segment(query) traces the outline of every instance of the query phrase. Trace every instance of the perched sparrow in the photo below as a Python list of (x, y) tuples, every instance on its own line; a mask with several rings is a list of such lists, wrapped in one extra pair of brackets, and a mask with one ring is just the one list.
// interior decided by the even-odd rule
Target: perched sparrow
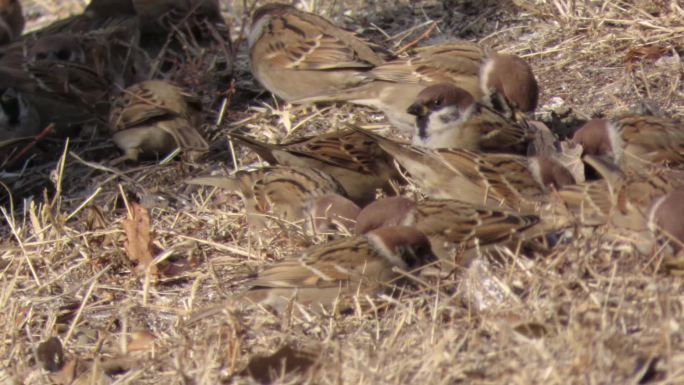
[(475, 151), (525, 154), (533, 137), (533, 130), (524, 122), (519, 123), (481, 102), (476, 102), (470, 93), (458, 87), (447, 84), (437, 84), (426, 88), (419, 94), (415, 102), (407, 109), (408, 113), (415, 116), (415, 129), (413, 139), (413, 144), (432, 148), (458, 148)]
[(250, 289), (244, 293), (243, 299), (283, 309), (293, 297), (302, 305), (332, 305), (339, 297), (376, 292), (395, 284), (401, 276), (396, 270), (410, 272), (428, 263), (432, 258), (428, 240), (422, 233), (410, 227), (398, 226), (379, 229), (367, 234), (338, 240), (314, 246), (304, 251), (301, 257), (288, 259), (278, 262), (262, 271), (252, 280), (248, 282)]
[(200, 115), (201, 106), (198, 100), (192, 95), (168, 82), (156, 80), (150, 80), (130, 86), (112, 103), (109, 119), (109, 126), (112, 133), (114, 142), (126, 153), (114, 162), (119, 162), (127, 159), (137, 160), (140, 155), (153, 156), (162, 156), (168, 154), (178, 147), (189, 152), (190, 158), (195, 158), (208, 149), (208, 145), (196, 129), (201, 123)]
[(26, 98), (19, 92), (11, 87), (0, 91), (0, 141), (28, 137), (38, 134), (41, 130), (40, 119), (36, 110)]
[[(366, 78), (361, 85), (326, 94), (320, 94), (296, 102), (344, 101), (376, 108), (384, 112), (393, 126), (410, 133), (415, 128), (415, 117), (406, 111), (426, 86), (442, 83), (454, 85), (468, 92), (477, 100), (494, 90), (498, 91), (508, 98), (516, 105), (521, 106), (530, 104), (518, 93), (511, 93), (512, 90), (530, 90), (535, 95), (527, 98), (536, 100), (538, 92), (535, 78), (527, 65), (520, 74), (519, 65), (508, 69), (508, 65), (512, 60), (496, 60), (501, 55), (489, 53), (474, 43), (466, 42), (456, 42), (424, 47), (415, 50), (413, 56), (394, 60), (378, 66), (364, 74)], [(487, 76), (483, 81), (480, 77), (481, 73)]]
[(25, 20), (22, 11), (20, 0), (0, 0), (0, 45), (5, 44), (17, 39), (21, 34), (24, 28)]
[(350, 32), (341, 29), (322, 17), (298, 10), (291, 6), (283, 4), (267, 4), (257, 9), (253, 14), (249, 42), (249, 53), (251, 69), (254, 76), (266, 89), (288, 102), (340, 90), (358, 84), (363, 78), (362, 73), (382, 63), (383, 59), (363, 41)]
[[(238, 171), (233, 177), (203, 177), (191, 179), (186, 183), (201, 185), (207, 185), (223, 188), (240, 195), (244, 203), (248, 216), (248, 220), (253, 229), (258, 229), (266, 227), (265, 216), (271, 215), (291, 223), (295, 223), (304, 220), (313, 220), (315, 229), (316, 220), (325, 221), (325, 219), (336, 220), (338, 216), (347, 215), (348, 211), (344, 204), (328, 197), (332, 194), (345, 195), (344, 190), (334, 179), (322, 171), (311, 168), (277, 166), (260, 168), (252, 170)], [(321, 216), (324, 218), (316, 218), (312, 216)]]
[(375, 141), (356, 131), (348, 130), (329, 133), (312, 137), (303, 138), (295, 141), (279, 145), (268, 144), (234, 133), (229, 134), (253, 150), (265, 160), (272, 164), (279, 164), (298, 167), (310, 167), (327, 173), (336, 179), (344, 188), (347, 193), (347, 197), (356, 203), (362, 205), (372, 201), (375, 196), (375, 190), (381, 188), (392, 194), (390, 180), (399, 178), (399, 174), (394, 165), (392, 159)]
[(652, 116), (640, 115), (628, 115), (620, 118), (610, 119), (593, 119), (576, 131), (573, 137), (574, 141), (583, 145), (585, 155), (610, 155), (617, 164), (625, 168), (641, 168), (654, 164), (664, 164), (681, 166), (684, 162), (684, 133), (679, 124), (669, 119)]
[(455, 257), (463, 252), (476, 248), (512, 240), (520, 233), (538, 224), (539, 217), (531, 214), (527, 215), (504, 209), (491, 209), (456, 200), (441, 200), (427, 199), (416, 203), (405, 197), (392, 197), (378, 200), (365, 207), (357, 217), (356, 232), (361, 234), (386, 226), (402, 225), (413, 226), (429, 238), (433, 252), (441, 259), (453, 261)]
[(488, 207), (505, 207), (526, 210), (533, 210), (540, 204), (546, 202), (549, 183), (565, 180), (565, 178), (546, 180), (539, 177), (548, 176), (548, 172), (538, 170), (553, 163), (539, 161), (538, 157), (528, 159), (522, 156), (506, 154), (486, 154), (458, 149), (445, 149), (431, 150), (397, 142), (361, 129), (356, 129), (375, 141), (384, 150), (394, 157), (397, 162), (408, 171), (414, 183), (429, 197), (439, 199), (455, 199), (477, 205), (484, 205)]

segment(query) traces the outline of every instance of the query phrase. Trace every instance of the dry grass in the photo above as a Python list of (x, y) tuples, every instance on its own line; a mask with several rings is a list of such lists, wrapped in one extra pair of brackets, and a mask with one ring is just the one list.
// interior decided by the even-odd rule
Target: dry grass
[[(295, 307), (281, 315), (264, 309), (227, 307), (222, 313), (187, 324), (188, 314), (230, 296), (244, 277), (265, 264), (296, 252), (312, 240), (277, 230), (258, 241), (245, 228), (245, 219), (238, 199), (222, 192), (191, 188), (178, 182), (187, 177), (232, 169), (227, 148), (219, 144), (209, 160), (194, 164), (174, 160), (163, 164), (129, 165), (119, 170), (101, 169), (99, 160), (116, 157), (117, 151), (102, 134), (58, 145), (61, 161), (28, 167), (23, 173), (2, 174), (3, 183), (14, 192), (14, 201), (2, 208), (0, 256), (0, 383), (43, 384), (51, 380), (38, 361), (38, 343), (58, 335), (81, 383), (203, 384), (259, 382), (245, 371), (249, 362), (259, 372), (256, 356), (271, 354), (286, 344), (298, 353), (304, 373), (284, 373), (277, 383), (398, 384), (473, 384), (684, 383), (684, 286), (681, 277), (658, 271), (662, 255), (643, 258), (616, 244), (604, 244), (599, 230), (575, 235), (548, 255), (512, 255), (499, 264), (478, 264), (460, 279), (427, 280), (396, 295), (371, 299), (376, 306), (340, 315), (310, 314)], [(467, 1), (407, 2), (324, 0), (303, 3), (395, 50), (421, 34), (432, 19), (438, 22), (433, 38), (464, 37), (529, 58), (542, 85), (542, 104), (559, 97), (580, 117), (615, 113), (645, 105), (680, 119), (684, 119), (684, 68), (679, 56), (684, 50), (684, 5), (678, 0), (581, 2), (566, 0), (516, 0), (512, 3)], [(242, 50), (235, 63), (236, 93), (219, 129), (214, 126), (223, 98), (205, 91), (208, 111), (206, 132), (214, 143), (223, 143), (225, 131), (238, 126), (276, 142), (295, 135), (332, 130), (347, 120), (360, 120), (374, 126), (381, 122), (379, 114), (353, 107), (309, 108), (281, 108), (269, 97), (252, 99), (257, 87), (250, 80)], [(122, 195), (138, 198), (150, 208), (155, 246), (181, 265), (179, 273), (150, 282), (149, 275), (137, 274), (125, 254), (122, 223), (127, 214)], [(234, 32), (240, 31), (242, 4), (226, 5), (233, 12)], [(55, 12), (53, 1), (26, 6), (32, 12)], [(646, 46), (662, 47), (657, 56), (640, 58)], [(239, 149), (240, 165), (249, 164), (255, 157)], [(199, 82), (215, 92), (229, 87)]]

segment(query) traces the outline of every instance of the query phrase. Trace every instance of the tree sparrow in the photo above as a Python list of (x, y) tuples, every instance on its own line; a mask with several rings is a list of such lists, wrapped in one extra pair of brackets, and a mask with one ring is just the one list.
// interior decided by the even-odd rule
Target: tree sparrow
[[(500, 55), (489, 53), (474, 43), (466, 42), (456, 42), (423, 47), (415, 50), (412, 56), (394, 60), (378, 66), (364, 74), (366, 79), (360, 85), (326, 94), (320, 94), (295, 102), (343, 101), (372, 107), (383, 111), (392, 125), (406, 132), (412, 132), (415, 126), (415, 117), (406, 111), (426, 86), (442, 83), (454, 85), (469, 93), (477, 100), (495, 90), (507, 97), (516, 105), (529, 105), (534, 108), (526, 99), (536, 99), (538, 92), (535, 79), (529, 66), (520, 59), (524, 68), (519, 65), (508, 67), (514, 60), (497, 60)], [(481, 74), (487, 76), (482, 81)], [(521, 90), (515, 93), (511, 90)], [(526, 92), (534, 94), (529, 96)]]
[(416, 202), (404, 197), (392, 197), (378, 200), (365, 207), (358, 215), (355, 229), (357, 233), (363, 234), (378, 228), (397, 225), (413, 226), (429, 238), (433, 252), (442, 260), (453, 261), (456, 256), (466, 251), (512, 240), (523, 232), (538, 224), (540, 220), (538, 216), (533, 214), (524, 214), (509, 210), (487, 208), (456, 200), (444, 200), (428, 199)]
[(522, 156), (509, 154), (488, 154), (458, 149), (441, 149), (433, 150), (396, 142), (361, 129), (356, 129), (375, 141), (381, 148), (389, 153), (410, 175), (412, 180), (427, 196), (437, 199), (454, 199), (477, 205), (484, 205), (488, 207), (505, 207), (524, 210), (533, 210), (547, 200), (548, 186), (553, 183), (572, 179), (568, 172), (567, 178), (549, 179), (549, 173), (544, 168), (555, 163), (540, 161), (540, 157), (527, 158)]
[[(223, 188), (239, 195), (242, 199), (246, 209), (248, 221), (252, 228), (259, 229), (266, 227), (266, 216), (270, 215), (291, 223), (297, 223), (303, 221), (314, 221), (313, 227), (322, 231), (326, 220), (337, 220), (339, 216), (351, 215), (351, 220), (355, 219), (355, 213), (349, 212), (341, 198), (346, 193), (336, 180), (320, 170), (303, 167), (297, 167), (275, 166), (239, 171), (231, 177), (201, 177), (188, 180), (188, 184), (205, 185)], [(316, 220), (320, 221), (321, 229), (316, 228)], [(334, 194), (341, 197), (336, 200), (330, 196)]]
[(458, 148), (475, 151), (525, 154), (533, 137), (533, 131), (524, 121), (520, 123), (505, 115), (509, 111), (497, 111), (494, 107), (481, 102), (476, 102), (470, 93), (458, 87), (448, 84), (438, 84), (427, 87), (419, 93), (414, 103), (407, 109), (408, 113), (415, 116), (415, 127), (412, 144), (432, 148)]
[(298, 167), (311, 167), (325, 172), (335, 178), (344, 188), (347, 193), (347, 197), (356, 203), (362, 205), (372, 201), (375, 197), (376, 189), (384, 189), (388, 194), (393, 192), (389, 182), (393, 179), (399, 179), (399, 174), (394, 165), (392, 158), (373, 141), (366, 136), (356, 131), (347, 130), (328, 133), (312, 137), (303, 138), (287, 143), (279, 145), (264, 143), (236, 133), (230, 133), (232, 137), (256, 152), (265, 160), (272, 164), (279, 164)]
[(615, 163), (625, 168), (642, 168), (655, 164), (680, 165), (684, 164), (684, 132), (678, 123), (670, 119), (653, 116), (641, 115), (629, 115), (618, 118), (610, 119), (592, 119), (574, 133), (572, 140), (583, 145), (585, 155), (608, 155), (612, 157)]
[(344, 89), (357, 84), (363, 79), (363, 73), (384, 62), (382, 58), (370, 48), (368, 44), (350, 32), (341, 29), (322, 17), (298, 10), (290, 5), (282, 4), (268, 4), (259, 8), (253, 13), (249, 41), (249, 54), (251, 69), (254, 76), (266, 89), (288, 102)]
[(195, 158), (208, 150), (208, 145), (196, 129), (201, 123), (199, 114), (202, 106), (194, 96), (179, 88), (167, 82), (158, 80), (150, 80), (130, 86), (112, 103), (109, 119), (109, 125), (114, 142), (126, 153), (114, 162), (126, 160), (137, 160), (140, 155), (151, 156), (164, 156), (178, 147), (188, 152), (191, 158)]
[(419, 268), (427, 263), (433, 258), (428, 239), (419, 231), (410, 227), (397, 226), (378, 229), (366, 234), (317, 245), (305, 250), (299, 258), (292, 258), (277, 262), (257, 274), (255, 278), (246, 284), (251, 288), (244, 293), (242, 298), (246, 300), (272, 306), (277, 309), (283, 309), (292, 298), (304, 305), (331, 305), (340, 297), (374, 293), (397, 284), (402, 275), (397, 271), (410, 272)]

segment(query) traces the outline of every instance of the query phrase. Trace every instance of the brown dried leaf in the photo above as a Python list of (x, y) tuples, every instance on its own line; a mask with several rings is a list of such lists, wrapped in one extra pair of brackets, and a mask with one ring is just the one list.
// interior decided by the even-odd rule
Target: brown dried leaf
[(154, 248), (152, 242), (151, 226), (150, 224), (151, 220), (147, 209), (134, 202), (131, 205), (131, 217), (123, 221), (123, 227), (127, 237), (125, 248), (129, 259), (138, 263), (138, 267), (142, 272), (149, 267), (151, 273), (156, 275), (157, 271), (156, 266), (150, 266), (154, 258)]
[(634, 65), (638, 62), (647, 60), (654, 61), (658, 60), (666, 54), (669, 50), (669, 48), (655, 45), (646, 46), (636, 47), (629, 50), (625, 56), (623, 60), (626, 66), (626, 71), (632, 71)]
[(128, 344), (128, 351), (131, 352), (143, 351), (151, 349), (154, 347), (155, 338), (150, 332), (142, 330), (143, 331), (137, 331), (132, 333), (132, 340)]
[(43, 368), (51, 372), (58, 372), (64, 365), (64, 354), (61, 342), (57, 337), (52, 337), (39, 344), (37, 351), (38, 360), (42, 363)]

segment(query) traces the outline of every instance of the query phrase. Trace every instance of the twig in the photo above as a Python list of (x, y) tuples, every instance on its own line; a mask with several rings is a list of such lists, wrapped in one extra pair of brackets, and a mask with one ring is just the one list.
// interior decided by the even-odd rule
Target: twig
[(9, 161), (3, 164), (0, 168), (6, 167), (10, 168), (18, 161), (28, 153), (38, 142), (44, 138), (54, 130), (55, 124), (51, 123), (41, 131), (37, 136)]
[(433, 21), (427, 29), (419, 36), (415, 39), (405, 45), (396, 52), (397, 55), (402, 53), (416, 45), (421, 41), (427, 38), (437, 26), (437, 22)]

